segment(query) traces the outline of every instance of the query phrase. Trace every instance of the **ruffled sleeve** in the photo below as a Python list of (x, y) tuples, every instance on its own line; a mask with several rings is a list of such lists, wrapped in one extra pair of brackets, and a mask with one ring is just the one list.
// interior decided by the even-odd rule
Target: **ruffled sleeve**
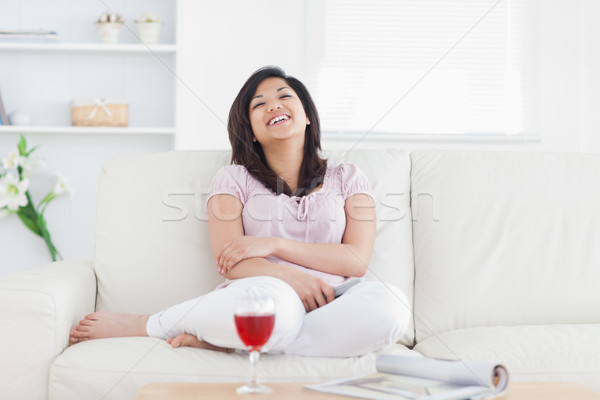
[(341, 184), (341, 192), (345, 200), (346, 199), (356, 194), (366, 194), (373, 197), (371, 186), (369, 181), (364, 173), (359, 168), (352, 164), (343, 164), (338, 167), (338, 173), (340, 174)]
[(248, 192), (247, 188), (249, 175), (245, 167), (238, 165), (228, 165), (221, 168), (215, 175), (212, 181), (207, 199), (208, 200), (215, 195), (222, 194), (226, 194), (231, 195), (237, 198), (245, 205), (248, 196)]

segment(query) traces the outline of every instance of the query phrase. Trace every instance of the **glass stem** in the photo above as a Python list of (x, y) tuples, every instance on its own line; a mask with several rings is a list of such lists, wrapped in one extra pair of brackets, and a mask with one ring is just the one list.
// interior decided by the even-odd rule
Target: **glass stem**
[(249, 354), (249, 358), (251, 365), (251, 378), (250, 385), (253, 386), (257, 386), (258, 384), (256, 378), (256, 367), (260, 357), (260, 352), (256, 350), (251, 350)]

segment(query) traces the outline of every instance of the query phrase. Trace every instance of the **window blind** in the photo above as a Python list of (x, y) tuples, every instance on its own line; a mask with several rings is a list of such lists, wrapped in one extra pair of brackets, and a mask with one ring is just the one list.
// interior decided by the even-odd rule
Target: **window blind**
[(532, 47), (533, 31), (531, 12), (524, 0), (307, 0), (307, 58), (310, 87), (319, 108), (324, 134), (363, 134), (368, 132), (412, 134), (519, 134), (531, 131), (534, 121), (533, 98), (535, 89)]

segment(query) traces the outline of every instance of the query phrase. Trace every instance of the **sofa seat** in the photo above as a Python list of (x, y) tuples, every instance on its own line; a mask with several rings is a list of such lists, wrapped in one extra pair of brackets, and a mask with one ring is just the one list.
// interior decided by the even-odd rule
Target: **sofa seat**
[[(87, 341), (68, 348), (53, 362), (50, 369), (49, 398), (53, 400), (68, 399), (133, 399), (141, 386), (155, 382), (242, 382), (249, 379), (250, 367), (247, 354), (241, 353), (231, 354), (191, 348), (182, 348), (174, 349), (163, 340), (138, 337), (134, 338), (116, 338)], [(258, 368), (258, 376), (261, 381), (282, 382), (313, 382), (372, 372), (378, 353), (371, 353), (362, 357), (334, 358), (305, 357), (269, 354), (262, 355)], [(423, 356), (399, 344), (386, 348), (385, 353)]]
[(594, 390), (600, 392), (600, 351), (600, 324), (575, 324), (569, 325), (557, 324), (555, 325), (534, 325), (483, 327), (459, 329), (432, 336), (418, 343), (413, 349), (427, 357), (431, 357), (472, 360), (487, 360), (502, 363), (510, 369), (512, 380), (546, 380), (575, 381), (583, 384)]

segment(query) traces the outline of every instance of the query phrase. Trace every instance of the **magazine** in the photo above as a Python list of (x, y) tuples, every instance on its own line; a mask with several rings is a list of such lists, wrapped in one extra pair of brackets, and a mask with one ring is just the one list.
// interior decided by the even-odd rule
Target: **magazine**
[(0, 42), (5, 42), (12, 41), (23, 42), (27, 41), (36, 42), (44, 42), (55, 41), (58, 37), (56, 31), (46, 30), (41, 29), (31, 30), (24, 29), (18, 30), (4, 30), (0, 29)]
[(304, 389), (365, 399), (382, 400), (412, 399), (423, 400), (480, 399), (488, 397), (497, 397), (506, 391), (509, 379), (508, 371), (503, 365), (490, 363), (456, 360), (447, 360), (401, 356), (397, 355), (379, 355), (376, 364), (377, 373), (323, 383), (307, 385)]

